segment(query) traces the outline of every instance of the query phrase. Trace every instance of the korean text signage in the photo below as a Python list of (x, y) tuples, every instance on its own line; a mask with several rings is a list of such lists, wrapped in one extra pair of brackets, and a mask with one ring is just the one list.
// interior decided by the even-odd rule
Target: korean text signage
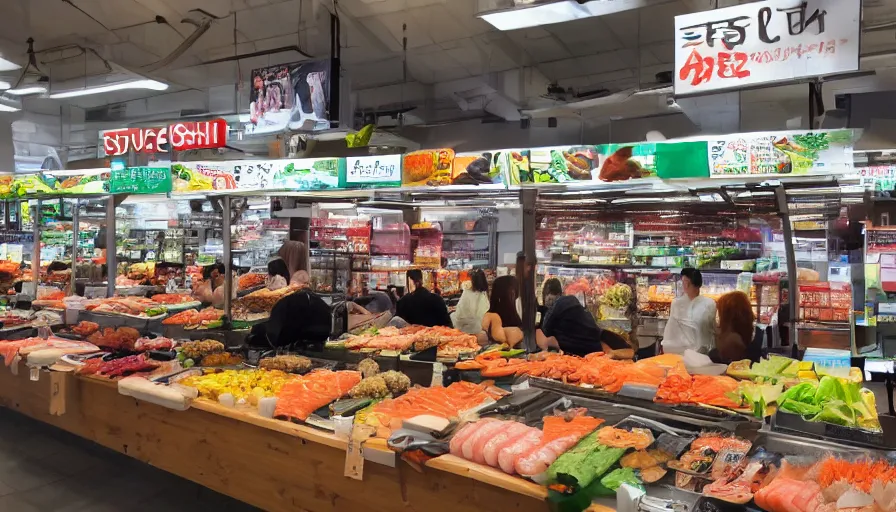
[(112, 193), (149, 194), (155, 194), (168, 193), (172, 191), (172, 181), (171, 170), (169, 166), (162, 167), (135, 167), (111, 170), (110, 188)]
[(345, 171), (345, 177), (339, 185), (343, 188), (367, 188), (400, 186), (402, 179), (402, 155), (396, 154), (394, 155), (383, 155), (346, 158)]
[(856, 71), (859, 67), (860, 0), (769, 0), (675, 17), (675, 94), (688, 94), (709, 92), (801, 78)]
[(102, 135), (105, 154), (109, 156), (124, 155), (131, 151), (138, 153), (166, 153), (170, 151), (182, 151), (196, 149), (209, 149), (225, 147), (228, 127), (227, 122), (221, 118), (211, 121), (176, 123), (166, 127), (154, 128), (135, 128), (106, 131)]

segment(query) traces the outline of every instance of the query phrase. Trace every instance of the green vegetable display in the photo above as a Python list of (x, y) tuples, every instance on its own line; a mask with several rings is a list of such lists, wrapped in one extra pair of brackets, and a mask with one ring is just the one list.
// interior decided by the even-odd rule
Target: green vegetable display
[(558, 457), (548, 469), (546, 473), (549, 482), (562, 484), (578, 489), (586, 487), (606, 473), (622, 456), (626, 450), (604, 446), (597, 441), (599, 431), (595, 431), (584, 438), (574, 447)]
[(742, 382), (738, 390), (738, 396), (732, 397), (735, 402), (742, 401), (753, 410), (753, 414), (758, 418), (765, 418), (768, 414), (768, 406), (778, 401), (782, 395), (783, 391), (783, 384), (759, 384), (751, 382)]
[(617, 309), (627, 309), (631, 303), (633, 298), (632, 288), (627, 285), (622, 283), (618, 283), (608, 288), (601, 298), (601, 302), (609, 307)]
[(857, 383), (847, 382), (831, 376), (824, 376), (817, 384), (813, 382), (804, 382), (789, 389), (778, 398), (779, 406), (782, 410), (800, 415), (807, 421), (832, 423), (837, 425), (875, 429), (880, 428), (877, 418), (876, 404), (870, 391), (862, 390)]
[(629, 484), (636, 487), (641, 487), (642, 483), (635, 473), (634, 469), (630, 468), (619, 468), (609, 473), (600, 480), (601, 485), (611, 490), (615, 491), (624, 484)]

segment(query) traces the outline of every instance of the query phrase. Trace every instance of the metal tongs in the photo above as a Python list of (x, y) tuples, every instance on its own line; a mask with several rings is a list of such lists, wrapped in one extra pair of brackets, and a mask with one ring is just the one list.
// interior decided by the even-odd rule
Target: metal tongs
[(682, 501), (662, 499), (645, 495), (643, 495), (637, 499), (638, 511), (649, 512), (687, 512), (691, 509), (688, 504)]

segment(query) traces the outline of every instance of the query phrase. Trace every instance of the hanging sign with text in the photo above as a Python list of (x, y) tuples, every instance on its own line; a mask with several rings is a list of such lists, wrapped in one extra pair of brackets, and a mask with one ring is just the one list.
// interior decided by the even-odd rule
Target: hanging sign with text
[(402, 181), (402, 155), (396, 154), (394, 155), (385, 155), (354, 157), (347, 157), (345, 161), (345, 172), (340, 181), (340, 188), (359, 188), (392, 187), (400, 186)]
[(106, 131), (101, 134), (105, 155), (110, 156), (124, 155), (130, 152), (139, 153), (166, 153), (172, 151), (183, 151), (197, 149), (211, 149), (225, 147), (228, 127), (226, 120), (221, 119), (209, 121), (175, 123), (165, 127), (151, 128), (134, 128)]
[(703, 93), (833, 74), (853, 72), (859, 69), (861, 0), (768, 0), (675, 17), (675, 67), (674, 90), (676, 95)]
[(171, 168), (167, 166), (161, 167), (134, 167), (119, 169), (112, 169), (110, 183), (111, 193), (146, 194), (164, 194), (172, 191), (172, 183)]

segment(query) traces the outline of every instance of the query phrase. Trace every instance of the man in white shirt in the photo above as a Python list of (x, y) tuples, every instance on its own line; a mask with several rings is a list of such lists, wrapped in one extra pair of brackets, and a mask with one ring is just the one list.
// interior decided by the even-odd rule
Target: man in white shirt
[(684, 295), (672, 301), (670, 317), (665, 329), (662, 345), (665, 353), (676, 353), (680, 354), (689, 349), (703, 353), (708, 353), (715, 345), (716, 304), (714, 300), (700, 295), (700, 290), (702, 286), (702, 276), (699, 270), (691, 268), (686, 268), (681, 271), (681, 281)]

